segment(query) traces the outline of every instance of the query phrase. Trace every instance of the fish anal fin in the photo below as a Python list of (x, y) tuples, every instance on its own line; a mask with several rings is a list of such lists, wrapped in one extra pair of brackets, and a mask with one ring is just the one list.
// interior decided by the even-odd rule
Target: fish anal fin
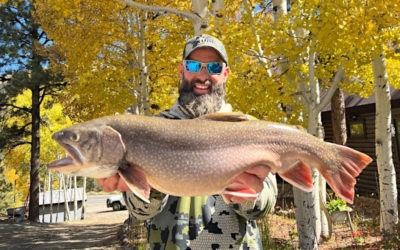
[(280, 173), (282, 172), (278, 172), (279, 175), (286, 181), (296, 187), (304, 191), (309, 192), (312, 190), (313, 186), (311, 169), (301, 161), (296, 161), (295, 163), (288, 168), (286, 172)]
[(131, 165), (125, 168), (121, 168), (118, 170), (119, 174), (121, 177), (126, 183), (132, 192), (142, 200), (147, 203), (150, 203), (149, 199), (150, 193), (150, 186), (147, 180), (147, 178), (143, 170), (142, 170), (136, 166)]
[(256, 193), (253, 189), (247, 188), (248, 189), (243, 189), (234, 191), (230, 191), (224, 190), (222, 194), (227, 194), (240, 197), (253, 197), (257, 198), (258, 197), (258, 193)]
[(240, 197), (256, 197), (259, 195), (253, 189), (248, 187), (248, 186), (236, 181), (232, 183), (221, 193), (223, 194), (227, 194)]
[(253, 200), (257, 199), (258, 195), (254, 190), (242, 184), (237, 183), (236, 185), (230, 185), (229, 188), (225, 189), (222, 193), (223, 194), (222, 197), (225, 202), (225, 203), (229, 204), (230, 202), (228, 198), (230, 196), (242, 197)]
[(241, 112), (223, 112), (219, 113), (215, 113), (204, 115), (196, 119), (201, 120), (210, 120), (215, 121), (234, 122), (239, 122), (253, 120), (257, 120), (256, 118), (249, 115), (246, 115)]

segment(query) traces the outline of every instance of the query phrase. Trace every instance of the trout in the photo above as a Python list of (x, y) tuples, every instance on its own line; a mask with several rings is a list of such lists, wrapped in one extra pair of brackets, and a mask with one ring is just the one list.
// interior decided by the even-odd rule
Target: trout
[(56, 132), (52, 137), (69, 153), (68, 157), (51, 163), (48, 168), (74, 175), (101, 178), (109, 177), (119, 173), (132, 191), (145, 202), (149, 202), (150, 189), (154, 188), (164, 193), (179, 196), (195, 196), (219, 194), (226, 192), (239, 196), (250, 196), (255, 195), (245, 191), (229, 192), (224, 189), (239, 175), (251, 167), (262, 165), (270, 168), (271, 172), (279, 175), (291, 185), (308, 192), (313, 188), (310, 166), (315, 167), (320, 172), (334, 192), (349, 203), (353, 203), (355, 179), (372, 160), (369, 156), (348, 147), (325, 142), (294, 126), (258, 120), (249, 120), (241, 113), (223, 113), (207, 115), (196, 119), (186, 120), (175, 120), (133, 115), (122, 115), (103, 117), (72, 126)]

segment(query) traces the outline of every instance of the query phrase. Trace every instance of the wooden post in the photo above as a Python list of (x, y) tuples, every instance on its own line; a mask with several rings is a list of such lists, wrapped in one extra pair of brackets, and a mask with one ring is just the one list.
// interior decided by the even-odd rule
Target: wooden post
[(84, 220), (86, 219), (86, 203), (85, 199), (86, 193), (86, 177), (83, 177), (83, 185), (82, 200), (83, 198), (82, 203), (82, 212), (81, 219)]
[(66, 183), (66, 182), (67, 179), (68, 180), (69, 176), (64, 176), (66, 177), (66, 180), (64, 178), (63, 176), (64, 195), (64, 202), (65, 206), (64, 211), (64, 216), (65, 220), (70, 220), (69, 211), (69, 204), (68, 200), (67, 191), (68, 183)]
[[(44, 172), (44, 181), (42, 195), (43, 199), (42, 200), (42, 223), (44, 223), (45, 210), (45, 206), (46, 198), (45, 200), (46, 192), (46, 172)], [(39, 188), (40, 186), (40, 181), (39, 183)], [(39, 189), (39, 193), (40, 195), (40, 191)]]
[(50, 223), (54, 222), (53, 221), (52, 219), (53, 215), (53, 207), (52, 190), (52, 177), (51, 170), (48, 170), (49, 180), (49, 186), (48, 186), (50, 198)]
[(57, 209), (56, 224), (58, 221), (58, 216), (60, 204), (61, 191), (62, 179), (62, 173), (59, 173), (59, 181), (58, 196)]
[(75, 175), (73, 179), (74, 179), (74, 220), (77, 220), (77, 206), (78, 208), (77, 203), (77, 178)]

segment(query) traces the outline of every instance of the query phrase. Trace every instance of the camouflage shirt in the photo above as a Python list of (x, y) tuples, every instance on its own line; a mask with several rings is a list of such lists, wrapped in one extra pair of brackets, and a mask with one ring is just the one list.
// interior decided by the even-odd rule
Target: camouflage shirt
[[(148, 204), (143, 202), (132, 193), (123, 193), (130, 215), (139, 220), (145, 220), (148, 232), (148, 248), (153, 249), (262, 249), (260, 233), (256, 224), (255, 219), (259, 218), (272, 211), (276, 201), (277, 191), (275, 176), (271, 174), (264, 181), (264, 188), (255, 201), (242, 204), (236, 204), (234, 203), (226, 204), (220, 195), (188, 197), (178, 197), (164, 194), (152, 189), (150, 195), (150, 203)], [(187, 119), (185, 112), (176, 102), (175, 105), (169, 110), (161, 112), (159, 116), (170, 119)], [(220, 112), (226, 112), (231, 111), (231, 106), (228, 104), (224, 104)]]

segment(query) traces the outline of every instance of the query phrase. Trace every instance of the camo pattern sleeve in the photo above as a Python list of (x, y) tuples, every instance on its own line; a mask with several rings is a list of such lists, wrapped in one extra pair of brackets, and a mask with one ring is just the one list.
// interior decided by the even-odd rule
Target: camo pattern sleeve
[(151, 218), (158, 214), (164, 207), (168, 199), (168, 195), (162, 193), (152, 188), (149, 199), (150, 203), (146, 203), (144, 202), (134, 194), (131, 192), (123, 192), (123, 196), (125, 200), (126, 205), (130, 215), (138, 220), (146, 220)]
[(258, 198), (253, 202), (250, 201), (243, 204), (230, 203), (230, 205), (236, 213), (243, 217), (247, 220), (255, 220), (264, 216), (268, 213), (272, 212), (274, 208), (276, 202), (278, 190), (277, 188), (276, 177), (271, 172), (264, 181), (264, 186), (263, 190), (259, 193)]

